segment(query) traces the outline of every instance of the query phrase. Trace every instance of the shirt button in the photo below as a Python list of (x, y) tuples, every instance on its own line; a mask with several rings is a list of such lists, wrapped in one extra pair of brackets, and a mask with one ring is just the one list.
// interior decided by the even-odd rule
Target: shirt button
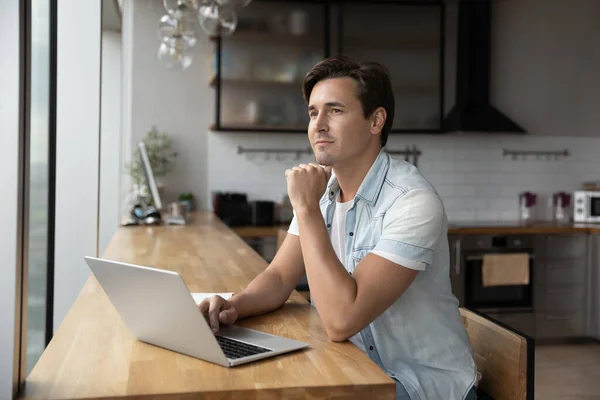
[(371, 350), (374, 350), (374, 348), (375, 347), (371, 346), (370, 345), (369, 350), (373, 351)]
[(350, 232), (349, 235), (352, 236), (353, 236), (353, 232)]
[(327, 228), (330, 228), (331, 226), (331, 224), (327, 224)]
[(332, 192), (331, 190), (330, 195), (333, 196), (334, 194), (333, 190)]

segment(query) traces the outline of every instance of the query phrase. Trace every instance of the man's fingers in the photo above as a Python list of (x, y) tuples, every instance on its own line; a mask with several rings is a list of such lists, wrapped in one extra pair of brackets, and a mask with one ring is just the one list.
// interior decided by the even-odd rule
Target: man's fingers
[(237, 319), (238, 315), (237, 316), (237, 311), (233, 308), (229, 308), (229, 309), (221, 311), (219, 315), (219, 319), (221, 323), (229, 325), (233, 324)]
[(309, 165), (314, 168), (318, 170), (323, 170), (328, 180), (331, 176), (332, 167), (330, 166), (324, 166), (324, 167), (316, 163), (310, 163)]
[(209, 324), (214, 333), (217, 333), (219, 328), (219, 314), (221, 310), (222, 306), (221, 297), (215, 296), (210, 299), (210, 308), (208, 314), (209, 320)]
[(210, 304), (208, 299), (204, 299), (198, 306), (200, 311), (204, 314), (206, 315), (208, 312)]

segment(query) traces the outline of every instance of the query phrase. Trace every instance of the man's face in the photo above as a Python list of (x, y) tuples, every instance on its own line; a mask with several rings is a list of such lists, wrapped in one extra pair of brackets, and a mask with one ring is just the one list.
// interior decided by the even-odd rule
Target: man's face
[(350, 160), (365, 151), (370, 143), (374, 139), (378, 140), (379, 136), (375, 138), (371, 132), (371, 120), (364, 117), (362, 106), (358, 97), (358, 84), (352, 78), (346, 77), (327, 79), (320, 81), (314, 86), (309, 99), (308, 111), (310, 118), (308, 129), (308, 136), (316, 158), (317, 163), (327, 166), (334, 166), (339, 163)]

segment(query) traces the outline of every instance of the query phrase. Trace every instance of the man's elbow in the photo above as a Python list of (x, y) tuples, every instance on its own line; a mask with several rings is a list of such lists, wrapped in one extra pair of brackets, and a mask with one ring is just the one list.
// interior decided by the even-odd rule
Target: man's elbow
[(352, 337), (355, 333), (353, 328), (347, 320), (345, 321), (338, 321), (337, 323), (333, 323), (325, 324), (326, 332), (329, 339), (334, 342), (342, 342), (347, 340)]

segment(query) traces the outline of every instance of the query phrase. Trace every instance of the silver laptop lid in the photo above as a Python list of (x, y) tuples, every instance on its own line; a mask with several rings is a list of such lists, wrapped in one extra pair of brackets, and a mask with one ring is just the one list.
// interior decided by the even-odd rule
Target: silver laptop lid
[(89, 257), (85, 257), (85, 260), (112, 303), (133, 335), (139, 340), (225, 366), (229, 365), (210, 328), (199, 310), (182, 278), (175, 272)]

